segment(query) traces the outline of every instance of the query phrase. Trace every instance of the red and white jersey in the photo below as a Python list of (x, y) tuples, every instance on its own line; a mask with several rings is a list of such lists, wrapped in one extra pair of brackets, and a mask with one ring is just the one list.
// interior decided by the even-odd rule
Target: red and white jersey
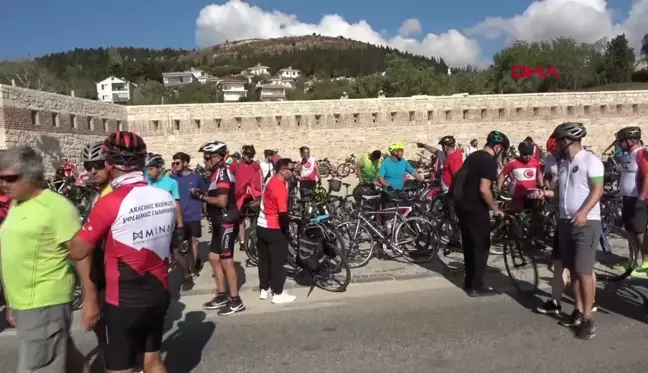
[(279, 213), (288, 213), (288, 187), (285, 181), (274, 175), (267, 183), (264, 189), (261, 202), (259, 215), (257, 221), (257, 226), (258, 226), (270, 229), (280, 229), (279, 218)]
[(505, 166), (502, 172), (505, 175), (509, 175), (511, 180), (510, 187), (510, 191), (513, 197), (521, 198), (526, 197), (529, 189), (537, 188), (537, 175), (541, 172), (539, 163), (535, 158), (531, 158), (526, 164), (518, 159), (516, 159), (510, 162)]
[(87, 221), (77, 235), (80, 239), (95, 247), (105, 236), (106, 302), (114, 306), (143, 307), (155, 304), (163, 297), (168, 296), (167, 268), (170, 255), (171, 238), (176, 228), (176, 202), (168, 191), (149, 185), (141, 172), (132, 172), (117, 178), (112, 183), (113, 191), (97, 201), (90, 212)]
[(648, 152), (644, 149), (640, 147), (629, 153), (623, 158), (621, 166), (622, 167), (619, 184), (619, 191), (622, 196), (633, 197), (638, 197), (644, 179), (648, 173)]
[(313, 157), (311, 157), (301, 162), (300, 179), (304, 181), (317, 181), (317, 160)]

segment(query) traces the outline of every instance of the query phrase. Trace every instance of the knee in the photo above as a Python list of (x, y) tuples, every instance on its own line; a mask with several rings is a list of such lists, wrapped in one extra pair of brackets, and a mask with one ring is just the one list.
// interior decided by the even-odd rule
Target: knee
[(146, 353), (145, 352), (143, 365), (144, 371), (148, 371), (153, 372), (159, 371), (157, 368), (164, 364), (163, 363), (161, 359), (161, 356), (159, 352), (156, 352), (152, 353)]

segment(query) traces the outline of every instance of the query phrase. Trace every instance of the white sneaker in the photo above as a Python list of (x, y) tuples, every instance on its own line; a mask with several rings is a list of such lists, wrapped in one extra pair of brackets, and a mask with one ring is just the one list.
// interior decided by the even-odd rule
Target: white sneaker
[(267, 300), (270, 295), (272, 295), (272, 292), (269, 290), (265, 290), (261, 289), (260, 292), (259, 299), (263, 300)]
[(274, 304), (277, 304), (290, 303), (295, 301), (297, 296), (291, 295), (285, 291), (284, 291), (280, 294), (274, 294), (271, 302)]

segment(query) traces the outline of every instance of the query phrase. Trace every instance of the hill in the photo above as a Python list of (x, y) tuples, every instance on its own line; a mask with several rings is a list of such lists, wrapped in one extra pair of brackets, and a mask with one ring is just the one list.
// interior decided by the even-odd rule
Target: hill
[(368, 75), (384, 71), (390, 58), (399, 57), (416, 64), (434, 68), (444, 72), (447, 68), (443, 61), (410, 54), (385, 47), (377, 46), (340, 37), (335, 38), (316, 35), (309, 36), (277, 38), (273, 39), (253, 39), (225, 43), (211, 47), (193, 50), (126, 47), (79, 49), (49, 54), (35, 59), (38, 64), (46, 69), (65, 84), (65, 90), (74, 89), (78, 95), (91, 98), (96, 97), (94, 83), (112, 75), (118, 76), (137, 83), (148, 81), (161, 81), (163, 72), (187, 70), (192, 67), (199, 68), (214, 76), (221, 77), (239, 74), (242, 70), (259, 63), (270, 67), (271, 73), (289, 66), (300, 70), (307, 76), (329, 77), (340, 76), (354, 77)]

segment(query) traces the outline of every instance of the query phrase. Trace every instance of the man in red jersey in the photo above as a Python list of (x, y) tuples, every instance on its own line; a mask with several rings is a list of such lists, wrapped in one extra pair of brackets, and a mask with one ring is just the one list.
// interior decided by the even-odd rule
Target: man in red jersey
[(542, 159), (543, 154), (541, 149), (538, 145), (534, 143), (533, 138), (529, 136), (524, 139), (524, 142), (528, 142), (532, 144), (533, 144), (533, 151), (532, 158), (536, 160), (536, 161), (540, 163)]
[(258, 265), (260, 286), (260, 299), (264, 300), (273, 293), (272, 303), (278, 304), (283, 303), (289, 303), (295, 301), (296, 297), (287, 293), (284, 288), (286, 277), (284, 266), (288, 253), (289, 237), (288, 192), (287, 183), (292, 179), (295, 166), (293, 161), (289, 159), (282, 159), (277, 162), (276, 173), (265, 186), (261, 203), (261, 209), (257, 223), (258, 251), (259, 261)]
[[(144, 353), (144, 371), (165, 373), (166, 369), (161, 359), (160, 354), (164, 323), (169, 301), (167, 274), (171, 242), (176, 223), (175, 200), (167, 191), (149, 185), (142, 172), (147, 152), (146, 146), (141, 137), (131, 132), (121, 131), (109, 136), (104, 143), (105, 165), (111, 176), (112, 193), (100, 198), (92, 208), (84, 226), (71, 241), (69, 257), (74, 260), (80, 260), (90, 255), (99, 242), (105, 238), (105, 260), (106, 286), (104, 314), (106, 331), (106, 343), (104, 351), (105, 367), (110, 372), (132, 371), (137, 364), (136, 358)], [(90, 301), (86, 295), (83, 302)]]
[(241, 219), (239, 231), (240, 250), (245, 252), (245, 221), (247, 216), (254, 213), (258, 207), (259, 201), (257, 200), (261, 197), (262, 189), (262, 177), (260, 163), (253, 159), (256, 153), (253, 145), (244, 145), (242, 148), (241, 159), (232, 163), (230, 169), (236, 181), (235, 186), (236, 203), (238, 208), (241, 213)]
[(509, 162), (503, 169), (498, 177), (497, 184), (497, 188), (501, 189), (507, 176), (511, 178), (510, 185), (510, 191), (512, 196), (514, 209), (519, 210), (525, 209), (530, 209), (534, 208), (533, 201), (527, 198), (529, 192), (543, 185), (543, 177), (538, 160), (534, 157), (535, 145), (531, 142), (526, 141), (518, 144), (519, 157)]

